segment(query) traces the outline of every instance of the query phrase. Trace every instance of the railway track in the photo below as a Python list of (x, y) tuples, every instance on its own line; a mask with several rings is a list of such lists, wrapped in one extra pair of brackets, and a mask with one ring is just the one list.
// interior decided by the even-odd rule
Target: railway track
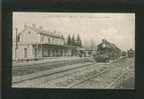
[[(88, 87), (87, 86), (87, 85), (89, 86), (91, 85), (89, 84), (94, 82), (95, 83), (95, 87), (97, 83), (97, 86), (103, 86), (101, 87), (96, 87), (98, 88), (110, 89), (115, 88), (119, 86), (120, 86), (121, 83), (125, 83), (123, 82), (130, 78), (134, 76), (135, 75), (131, 73), (134, 73), (133, 69), (130, 70), (130, 68), (129, 70), (130, 66), (127, 66), (123, 68), (120, 68), (116, 70), (118, 72), (116, 72), (111, 75), (116, 75), (115, 76), (111, 76), (110, 80), (108, 76), (106, 79), (106, 75), (110, 75), (112, 74), (109, 73), (113, 71), (111, 69), (107, 70), (104, 70), (86, 79), (84, 79), (81, 81), (77, 82), (69, 87), (72, 88), (90, 88)], [(100, 84), (98, 85), (99, 82), (103, 84)], [(102, 83), (104, 82), (106, 82), (106, 83)]]
[(83, 63), (90, 62), (93, 60), (86, 58), (85, 59), (71, 60), (73, 61), (69, 60), (58, 61), (52, 62), (47, 62), (39, 64), (35, 64), (20, 66), (13, 66), (12, 68), (12, 72), (13, 76), (20, 76), (34, 73), (35, 72), (44, 71), (45, 70), (57, 68), (64, 66), (66, 66), (74, 64)]
[(110, 70), (105, 70), (107, 69), (103, 70), (90, 77), (83, 80), (75, 83), (69, 86), (69, 88), (73, 88), (85, 82), (97, 77), (100, 75), (101, 75), (109, 71)]
[[(22, 79), (18, 81), (13, 82), (13, 86), (16, 87), (27, 85), (24, 87), (28, 87), (45, 88), (84, 88), (85, 84), (90, 82), (90, 80), (94, 80), (92, 79), (99, 80), (100, 78), (100, 82), (106, 82), (105, 77), (102, 80), (102, 76), (108, 75), (112, 75), (108, 73), (110, 73), (113, 70), (118, 70), (114, 73), (116, 73), (119, 71), (123, 73), (127, 72), (126, 71), (122, 72), (119, 63), (117, 64), (117, 62), (107, 64), (103, 63), (101, 63), (99, 64), (94, 62), (92, 63), (87, 62), (87, 64), (85, 63), (77, 65), (62, 66), (62, 68), (58, 70), (59, 69), (51, 70), (53, 71), (48, 71), (44, 73), (41, 73), (41, 75), (36, 75), (33, 77), (28, 78), (26, 79)], [(107, 89), (111, 88), (115, 85), (122, 75), (122, 73), (120, 77), (117, 75), (121, 74), (119, 72), (114, 79), (112, 79), (109, 83), (103, 84), (103, 88), (107, 88)], [(119, 61), (122, 63), (123, 61), (123, 59)], [(128, 67), (122, 66), (124, 67), (126, 67), (122, 69), (128, 68)], [(94, 84), (98, 85), (97, 82)], [(115, 66), (116, 63), (118, 66)], [(99, 66), (99, 70), (98, 68)], [(112, 74), (114, 75), (116, 74)], [(90, 68), (92, 69), (89, 69)], [(80, 87), (81, 86), (83, 87)]]
[[(134, 71), (133, 70), (129, 70), (129, 66), (127, 66), (127, 68), (125, 69), (126, 70), (119, 75), (117, 78), (113, 80), (110, 84), (108, 84), (106, 87), (107, 88), (109, 89), (109, 88), (115, 88), (119, 86), (119, 88), (123, 87), (120, 85), (125, 82), (124, 81), (126, 81), (127, 79), (132, 78), (130, 76), (127, 76), (128, 73), (129, 75), (131, 74), (134, 75), (134, 74), (131, 73), (134, 73)], [(132, 76), (133, 77), (133, 76)]]
[[(57, 69), (58, 70), (53, 70), (43, 71), (45, 72), (40, 74), (42, 75), (37, 75), (37, 73), (33, 74), (31, 74), (36, 76), (29, 77), (27, 76), (32, 76), (30, 75), (24, 75), (26, 76), (29, 78), (22, 79), (17, 81), (13, 80), (13, 84), (15, 84), (23, 82), (28, 80), (32, 80), (37, 79), (43, 77), (47, 77), (52, 75), (59, 74), (65, 72), (70, 71), (81, 68), (87, 67), (87, 66), (95, 64), (96, 63), (92, 63), (88, 62), (86, 63), (81, 64), (74, 66), (73, 66), (69, 68), (68, 68), (70, 65), (65, 67), (67, 67), (67, 68), (63, 67), (63, 68), (59, 70)], [(23, 78), (25, 76), (21, 77), (23, 76), (19, 76), (19, 78)], [(56, 79), (56, 78), (55, 77), (55, 79)]]
[[(65, 68), (64, 66), (65, 70), (64, 69), (58, 70), (54, 71), (56, 70), (51, 70), (54, 72), (48, 72), (47, 74), (47, 72), (38, 76), (36, 74), (35, 77), (31, 77), (31, 78), (24, 79), (17, 81), (13, 81), (13, 84), (11, 84), (15, 87), (19, 86), (20, 84), (20, 86), (25, 84), (25, 82), (30, 82), (28, 83), (31, 84), (27, 86), (31, 86), (31, 85), (37, 87), (40, 85), (38, 84), (42, 84), (38, 81), (42, 81), (47, 79), (47, 82), (53, 82), (53, 81), (61, 79), (67, 76), (72, 76), (70, 75), (76, 74), (78, 73), (79, 75), (79, 70), (84, 71), (82, 72), (83, 74), (86, 73), (88, 69), (92, 71), (87, 72), (90, 73), (88, 74), (93, 73), (95, 73), (93, 72), (97, 73), (103, 69), (107, 68), (108, 67), (104, 67), (105, 63), (96, 64), (95, 62), (91, 63), (87, 63), (86, 65), (86, 63), (76, 66), (71, 67), (69, 68)], [(92, 68), (98, 65), (99, 67), (100, 68), (96, 70)], [(73, 85), (76, 83), (75, 81)], [(37, 84), (32, 83), (34, 82)], [(93, 76), (93, 75), (94, 74), (90, 75)], [(30, 76), (28, 75), (27, 75), (28, 77)], [(65, 66), (68, 67), (70, 66)], [(86, 72), (84, 72), (85, 70)], [(21, 78), (23, 78), (22, 76)], [(89, 77), (88, 79), (90, 79)], [(90, 68), (92, 69), (89, 69)], [(105, 71), (106, 73), (106, 70)], [(103, 72), (104, 74), (104, 71)]]
[(104, 88), (110, 89), (111, 88), (115, 88), (119, 81), (121, 82), (122, 78), (124, 77), (127, 72), (128, 74), (128, 71), (127, 71), (123, 73), (118, 77), (116, 78), (118, 79), (115, 79), (109, 84)]

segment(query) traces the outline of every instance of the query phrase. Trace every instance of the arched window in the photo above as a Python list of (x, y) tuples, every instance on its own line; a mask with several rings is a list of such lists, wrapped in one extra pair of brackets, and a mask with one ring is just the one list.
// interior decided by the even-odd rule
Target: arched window
[(24, 57), (27, 58), (27, 48), (24, 48)]
[(48, 37), (48, 42), (50, 45), (50, 37)]

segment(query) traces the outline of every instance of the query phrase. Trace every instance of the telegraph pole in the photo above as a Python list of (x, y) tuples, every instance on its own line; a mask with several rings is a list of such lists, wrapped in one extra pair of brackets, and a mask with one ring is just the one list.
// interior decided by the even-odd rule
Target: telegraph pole
[(18, 37), (17, 39), (17, 33), (18, 29), (16, 28), (15, 27), (16, 35), (16, 42), (15, 55), (15, 60), (17, 56), (17, 50), (18, 46), (17, 41)]

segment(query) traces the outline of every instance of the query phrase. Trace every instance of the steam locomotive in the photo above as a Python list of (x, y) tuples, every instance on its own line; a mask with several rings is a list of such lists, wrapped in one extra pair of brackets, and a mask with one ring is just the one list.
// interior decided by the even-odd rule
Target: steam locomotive
[(93, 56), (96, 62), (109, 62), (110, 60), (114, 60), (119, 58), (121, 55), (121, 51), (115, 44), (111, 43), (104, 39), (102, 40), (102, 44), (101, 42), (97, 47), (97, 50), (95, 54)]

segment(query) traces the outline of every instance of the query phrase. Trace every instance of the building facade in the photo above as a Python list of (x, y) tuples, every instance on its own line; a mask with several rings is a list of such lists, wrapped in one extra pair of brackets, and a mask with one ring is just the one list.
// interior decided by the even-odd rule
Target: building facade
[(14, 38), (13, 41), (13, 55), (13, 60), (26, 60), (37, 59), (45, 57), (50, 57), (67, 56), (71, 56), (71, 54), (73, 49), (74, 48), (66, 45), (65, 44), (65, 40), (62, 34), (58, 33), (55, 31), (51, 32), (47, 31), (45, 31), (41, 28), (40, 27), (38, 28), (34, 25), (31, 26), (25, 25), (23, 31), (19, 33), (18, 34), (16, 30), (15, 40)]

